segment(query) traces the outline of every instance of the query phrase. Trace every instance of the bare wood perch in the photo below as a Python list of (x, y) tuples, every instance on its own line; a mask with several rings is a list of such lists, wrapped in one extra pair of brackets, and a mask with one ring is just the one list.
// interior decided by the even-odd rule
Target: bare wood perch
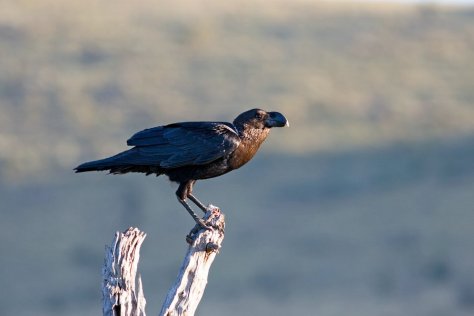
[[(186, 238), (190, 244), (174, 285), (170, 289), (161, 310), (160, 315), (167, 316), (183, 315), (190, 316), (194, 315), (206, 287), (209, 270), (224, 238), (224, 216), (217, 207), (210, 205), (203, 219), (210, 229), (204, 229), (199, 226), (195, 226)], [(146, 235), (135, 228), (129, 228), (126, 232), (122, 233), (117, 232), (111, 246), (106, 246), (106, 256), (103, 271), (103, 314), (109, 316), (145, 316), (145, 307), (146, 301), (144, 297), (140, 277), (135, 282), (139, 255), (140, 247)]]
[(214, 229), (207, 230), (196, 226), (191, 232), (187, 239), (190, 244), (174, 285), (170, 289), (160, 312), (160, 316), (179, 316), (184, 315), (189, 316), (193, 316), (201, 299), (207, 284), (208, 273), (216, 255), (221, 246), (224, 236), (225, 221), (224, 214), (220, 212), (219, 208), (211, 205), (203, 218), (205, 223)]
[[(103, 270), (102, 269), (103, 279), (102, 291), (103, 295), (103, 316), (145, 316), (145, 307), (146, 301), (143, 295), (142, 284), (140, 275), (137, 283), (136, 278), (137, 267), (139, 260), (139, 251), (146, 234), (135, 228), (130, 228), (123, 233), (117, 232), (111, 246), (106, 246), (106, 253)], [(138, 288), (135, 284), (138, 283)]]

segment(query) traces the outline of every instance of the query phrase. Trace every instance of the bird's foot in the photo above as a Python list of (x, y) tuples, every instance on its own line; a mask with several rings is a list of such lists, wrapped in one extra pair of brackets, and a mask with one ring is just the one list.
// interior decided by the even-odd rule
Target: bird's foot
[(197, 218), (199, 219), (194, 219), (196, 220), (196, 224), (189, 233), (186, 237), (186, 240), (188, 244), (192, 244), (196, 238), (197, 235), (199, 231), (203, 229), (207, 230), (211, 230), (215, 229), (211, 226), (207, 224), (201, 219)]
[(199, 220), (195, 222), (197, 223), (195, 227), (196, 228), (199, 230), (201, 229), (212, 230), (213, 228), (213, 227), (209, 225), (201, 219), (197, 219)]

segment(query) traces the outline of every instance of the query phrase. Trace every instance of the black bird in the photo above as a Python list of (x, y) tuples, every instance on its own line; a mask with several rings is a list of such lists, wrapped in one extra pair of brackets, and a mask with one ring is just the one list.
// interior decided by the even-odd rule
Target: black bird
[(240, 167), (249, 161), (255, 154), (268, 135), (271, 127), (281, 127), (289, 125), (287, 120), (280, 112), (269, 112), (259, 109), (253, 109), (240, 114), (232, 123), (222, 122), (182, 122), (146, 129), (135, 134), (127, 141), (127, 145), (135, 147), (108, 158), (84, 163), (73, 169), (77, 172), (98, 171), (107, 170), (112, 174), (124, 174), (130, 172), (137, 172), (146, 174), (167, 175), (171, 181), (179, 183), (179, 187), (176, 194), (180, 202), (199, 225), (205, 226), (186, 202), (187, 197), (206, 213), (206, 208), (192, 193), (194, 183), (198, 180), (217, 177)]

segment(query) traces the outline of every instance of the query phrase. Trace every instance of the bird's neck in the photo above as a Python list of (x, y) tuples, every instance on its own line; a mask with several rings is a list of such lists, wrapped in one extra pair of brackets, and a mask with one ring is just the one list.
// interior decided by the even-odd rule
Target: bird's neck
[(241, 141), (232, 158), (231, 157), (231, 162), (232, 168), (236, 169), (240, 167), (252, 159), (252, 158), (258, 150), (260, 146), (264, 141), (268, 135), (270, 130), (267, 128), (261, 129), (247, 128), (249, 129), (238, 130)]
[(257, 145), (257, 149), (263, 142), (267, 137), (269, 133), (270, 129), (266, 128), (262, 129), (252, 128), (246, 128), (246, 126), (245, 125), (242, 129), (238, 129), (240, 138), (242, 142), (246, 143), (249, 145)]

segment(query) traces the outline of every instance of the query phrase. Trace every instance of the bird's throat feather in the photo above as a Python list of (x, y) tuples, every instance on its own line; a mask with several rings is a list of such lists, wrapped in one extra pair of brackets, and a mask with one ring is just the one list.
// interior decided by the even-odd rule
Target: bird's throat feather
[(265, 140), (269, 133), (269, 129), (245, 129), (241, 135), (241, 141), (238, 147), (230, 158), (229, 160), (230, 166), (234, 169), (239, 168), (251, 160), (258, 150), (260, 146)]

